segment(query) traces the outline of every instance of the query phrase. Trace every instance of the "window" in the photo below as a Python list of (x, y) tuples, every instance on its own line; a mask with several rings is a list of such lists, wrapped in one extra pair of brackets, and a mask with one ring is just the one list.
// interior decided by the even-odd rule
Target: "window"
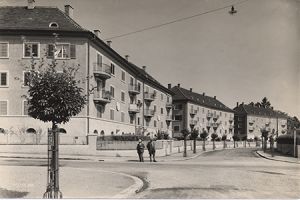
[(155, 106), (154, 104), (154, 112), (156, 112), (157, 108), (156, 104)]
[(161, 122), (161, 128), (163, 128), (163, 122)]
[(154, 120), (154, 127), (157, 127), (157, 122), (158, 121)]
[(0, 87), (7, 87), (8, 85), (8, 72), (0, 72)]
[(123, 112), (121, 112), (121, 122), (125, 122), (125, 113)]
[(8, 48), (9, 50), (9, 44), (5, 42), (0, 42), (0, 58), (8, 58), (9, 57), (9, 53)]
[(225, 113), (225, 119), (227, 117), (227, 113)]
[(182, 119), (182, 115), (175, 115), (175, 120), (181, 121)]
[(161, 94), (161, 100), (165, 99), (164, 98), (164, 96), (162, 92)]
[(124, 102), (125, 102), (125, 92), (121, 91), (121, 101)]
[(165, 109), (161, 108), (161, 114), (165, 113), (162, 111)]
[(149, 126), (149, 121), (146, 121), (146, 126)]
[(121, 80), (125, 82), (125, 71), (122, 71), (121, 78)]
[(202, 113), (204, 114), (205, 113), (205, 109), (203, 107), (202, 109)]
[(23, 86), (28, 86), (29, 85), (30, 77), (30, 72), (26, 71), (28, 72), (23, 72)]
[(220, 112), (220, 116), (222, 116), (222, 112)]
[(131, 115), (130, 118), (130, 124), (133, 124), (134, 122), (134, 116)]
[(114, 110), (112, 109), (110, 109), (110, 120), (114, 120)]
[(111, 98), (114, 98), (116, 96), (114, 95), (115, 93), (114, 94), (115, 88), (112, 86), (110, 86), (110, 90)]
[(103, 108), (101, 105), (96, 105), (97, 114), (97, 118), (102, 118)]
[(27, 100), (24, 100), (23, 103), (23, 115), (28, 115), (28, 112), (29, 104)]
[(139, 83), (138, 83), (138, 88), (139, 92), (141, 88), (141, 84)]
[(29, 58), (33, 57), (38, 58), (39, 56), (39, 43), (24, 43), (24, 58)]
[(167, 102), (170, 103), (170, 98), (171, 97), (167, 96)]
[(111, 74), (115, 75), (115, 66), (112, 62), (111, 65)]
[(9, 101), (4, 100), (0, 101), (0, 115), (8, 115), (8, 102)]
[(203, 124), (205, 122), (205, 118), (203, 118), (202, 120)]
[(70, 44), (56, 44), (56, 46), (53, 44), (48, 44), (47, 51), (47, 57), (49, 58), (53, 58), (55, 56), (56, 59), (70, 59), (68, 58), (75, 59), (76, 57), (76, 45)]
[(138, 119), (137, 122), (138, 120), (138, 125), (140, 125), (140, 117), (136, 118)]
[(180, 128), (180, 126), (174, 126), (174, 132), (179, 132)]

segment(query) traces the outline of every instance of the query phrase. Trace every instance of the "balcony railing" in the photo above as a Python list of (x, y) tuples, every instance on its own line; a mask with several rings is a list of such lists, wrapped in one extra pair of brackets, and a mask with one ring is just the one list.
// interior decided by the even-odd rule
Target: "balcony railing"
[(168, 102), (166, 104), (166, 108), (169, 109), (171, 109), (173, 105), (172, 103)]
[(197, 114), (197, 110), (193, 109), (190, 109), (190, 114), (193, 115)]
[(205, 125), (208, 127), (212, 127), (212, 123), (209, 122)]
[(106, 103), (110, 103), (111, 101), (111, 96), (112, 98), (110, 91), (102, 90), (100, 91), (94, 91), (94, 94), (93, 99), (95, 103), (106, 104)]
[(144, 99), (148, 101), (154, 101), (156, 96), (156, 93), (152, 93), (146, 92), (144, 94)]
[(129, 111), (128, 109), (129, 113), (134, 113), (132, 114), (139, 113), (140, 112), (140, 108), (135, 104), (129, 104)]
[(234, 120), (234, 118), (232, 117), (231, 118), (230, 116), (229, 121), (231, 124)]
[(253, 125), (252, 127), (251, 125), (249, 128), (250, 131), (253, 131), (254, 129)]
[(144, 112), (144, 116), (147, 117), (153, 117), (155, 113), (155, 110), (151, 109), (145, 109)]
[(207, 115), (206, 115), (208, 119), (209, 119), (213, 117), (213, 114), (211, 113), (207, 113)]
[(167, 115), (166, 117), (166, 121), (172, 121), (172, 115)]
[(94, 63), (93, 66), (93, 72), (95, 77), (98, 78), (103, 79), (107, 79), (111, 78), (111, 66), (108, 65), (103, 63)]
[(219, 115), (215, 114), (214, 113), (213, 118), (215, 121), (219, 118)]
[(135, 84), (129, 84), (129, 88), (128, 89), (129, 93), (134, 94), (139, 94), (140, 93), (140, 89), (139, 85)]
[(195, 120), (190, 120), (190, 125), (196, 125), (197, 123), (197, 121)]
[(233, 129), (235, 127), (233, 125), (229, 125), (229, 129)]
[(219, 124), (220, 123), (212, 123), (212, 127), (214, 128), (218, 128)]

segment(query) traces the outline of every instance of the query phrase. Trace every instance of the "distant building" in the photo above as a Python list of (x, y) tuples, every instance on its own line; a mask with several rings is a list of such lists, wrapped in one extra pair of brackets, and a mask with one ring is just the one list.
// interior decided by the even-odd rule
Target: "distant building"
[(210, 137), (211, 133), (217, 133), (220, 137), (223, 135), (227, 135), (228, 140), (232, 138), (234, 123), (234, 111), (229, 108), (219, 101), (216, 96), (212, 97), (205, 95), (205, 93), (201, 94), (196, 93), (192, 91), (192, 88), (189, 90), (180, 87), (180, 84), (172, 88), (169, 83), (169, 88), (176, 94), (173, 97), (173, 104), (174, 108), (173, 113), (173, 137), (181, 137), (181, 131), (184, 129), (197, 129), (201, 132), (203, 129), (208, 131)]
[(37, 61), (44, 59), (48, 62), (55, 58), (59, 66), (64, 62), (70, 65), (81, 65), (76, 78), (80, 80), (86, 77), (92, 77), (80, 85), (86, 94), (94, 88), (93, 92), (89, 95), (87, 104), (79, 115), (72, 118), (69, 123), (60, 126), (68, 134), (60, 141), (68, 143), (84, 143), (87, 134), (108, 135), (137, 134), (147, 134), (154, 135), (159, 131), (168, 132), (170, 136), (172, 128), (171, 121), (172, 111), (171, 106), (173, 93), (146, 72), (146, 67), (140, 68), (128, 61), (128, 56), (124, 58), (111, 48), (111, 42), (105, 43), (100, 38), (100, 31), (91, 32), (83, 28), (72, 19), (74, 9), (69, 5), (65, 5), (65, 12), (53, 7), (35, 7), (34, 1), (28, 1), (28, 7), (0, 7), (0, 129), (17, 131), (24, 128), (33, 132), (39, 130), (45, 132), (50, 125), (34, 119), (28, 116), (28, 104), (24, 97), (27, 93), (28, 73), (21, 64), (29, 65), (32, 57)]
[(254, 139), (254, 137), (261, 138), (261, 129), (265, 129), (271, 133), (274, 132), (275, 136), (287, 133), (287, 115), (281, 112), (266, 108), (258, 107), (251, 105), (247, 105), (243, 103), (241, 104), (237, 103), (237, 106), (233, 109), (235, 112), (235, 118), (234, 116), (235, 123), (234, 134), (240, 138), (247, 136), (248, 139)]

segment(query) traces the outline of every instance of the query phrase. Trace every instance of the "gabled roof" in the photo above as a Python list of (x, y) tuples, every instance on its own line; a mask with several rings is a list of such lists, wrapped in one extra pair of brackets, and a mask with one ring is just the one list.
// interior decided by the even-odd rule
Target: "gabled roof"
[(173, 101), (189, 101), (199, 105), (214, 109), (230, 112), (234, 112), (234, 111), (226, 106), (218, 100), (216, 98), (192, 92), (189, 90), (176, 86), (171, 89), (175, 94), (172, 98), (173, 98)]
[[(87, 31), (84, 29), (72, 19), (67, 15), (59, 9), (55, 7), (36, 7), (33, 9), (27, 9), (27, 7), (22, 7), (6, 6), (4, 7), (0, 7), (0, 29), (11, 30), (52, 30), (77, 31)], [(55, 22), (58, 24), (58, 28), (50, 28), (49, 25), (51, 22)]]
[[(142, 78), (145, 82), (151, 84), (168, 93), (173, 95), (172, 91), (171, 91), (162, 85), (155, 79), (144, 70), (137, 66), (129, 62), (121, 56), (93, 33), (83, 28), (78, 24), (71, 18), (59, 9), (55, 7), (45, 7), (37, 6), (33, 9), (28, 9), (25, 7), (6, 6), (4, 7), (0, 7), (0, 34), (15, 35), (13, 34), (28, 35), (42, 35), (44, 36), (53, 35), (53, 33), (57, 33), (61, 35), (80, 37), (85, 37), (89, 39), (121, 63), (125, 67), (133, 72), (138, 76)], [(58, 28), (50, 28), (49, 25), (51, 22), (55, 22), (58, 24)]]
[(240, 105), (234, 108), (234, 110), (236, 113), (243, 114), (254, 115), (258, 116), (271, 117), (288, 118), (288, 117), (285, 113), (268, 108), (259, 107), (253, 106), (255, 105), (240, 104)]

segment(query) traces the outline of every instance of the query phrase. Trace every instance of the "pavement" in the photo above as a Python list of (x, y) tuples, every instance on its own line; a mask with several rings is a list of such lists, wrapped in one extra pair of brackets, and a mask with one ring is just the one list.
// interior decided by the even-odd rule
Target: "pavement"
[(269, 149), (265, 152), (262, 150), (257, 150), (256, 152), (260, 157), (270, 160), (282, 162), (293, 163), (300, 164), (300, 162), (299, 158), (296, 158), (288, 155), (284, 155), (278, 152), (274, 151), (273, 157), (270, 150)]

